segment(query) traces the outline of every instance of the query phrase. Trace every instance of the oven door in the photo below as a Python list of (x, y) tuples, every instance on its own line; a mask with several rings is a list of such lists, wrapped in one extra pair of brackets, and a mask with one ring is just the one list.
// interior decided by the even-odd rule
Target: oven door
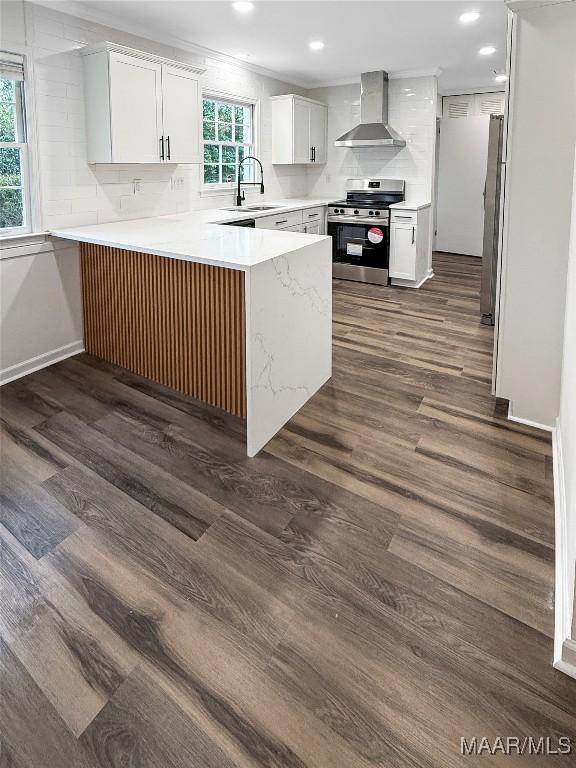
[(388, 223), (328, 222), (328, 233), (333, 239), (333, 273), (335, 277), (381, 284), (388, 284), (389, 248), (389, 228)]

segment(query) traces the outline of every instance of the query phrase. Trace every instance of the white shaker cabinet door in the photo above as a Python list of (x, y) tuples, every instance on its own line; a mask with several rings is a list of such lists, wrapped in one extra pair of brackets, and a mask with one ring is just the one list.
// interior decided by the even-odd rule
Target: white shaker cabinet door
[(313, 161), (317, 163), (326, 163), (327, 159), (327, 108), (319, 104), (310, 104), (310, 145), (314, 148), (313, 155)]
[(310, 135), (310, 103), (306, 101), (295, 98), (293, 108), (293, 136), (294, 156), (293, 163), (298, 164), (303, 164), (310, 163), (312, 158)]
[(112, 162), (119, 163), (157, 163), (160, 158), (160, 141), (162, 134), (161, 64), (118, 53), (110, 53), (110, 91)]
[(173, 67), (162, 66), (163, 122), (165, 161), (176, 163), (195, 163), (200, 162), (200, 142), (201, 112), (200, 89), (198, 77), (193, 73)]
[(416, 275), (417, 236), (417, 228), (411, 224), (393, 224), (391, 228), (390, 257), (389, 273), (390, 277), (409, 280), (414, 280)]

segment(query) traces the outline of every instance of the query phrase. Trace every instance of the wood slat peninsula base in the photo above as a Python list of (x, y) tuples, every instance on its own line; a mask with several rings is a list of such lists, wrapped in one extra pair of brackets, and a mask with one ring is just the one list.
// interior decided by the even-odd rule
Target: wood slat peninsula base
[(91, 354), (241, 417), (246, 416), (245, 277), (242, 271), (87, 243), (80, 243), (85, 350)]

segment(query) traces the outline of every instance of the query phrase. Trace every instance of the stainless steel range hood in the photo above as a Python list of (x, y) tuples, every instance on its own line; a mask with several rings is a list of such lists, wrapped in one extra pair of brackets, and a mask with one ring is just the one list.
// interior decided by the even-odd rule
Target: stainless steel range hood
[(403, 147), (407, 144), (404, 139), (388, 125), (388, 73), (383, 71), (378, 71), (361, 74), (361, 123), (335, 141), (335, 146), (351, 147), (384, 146)]

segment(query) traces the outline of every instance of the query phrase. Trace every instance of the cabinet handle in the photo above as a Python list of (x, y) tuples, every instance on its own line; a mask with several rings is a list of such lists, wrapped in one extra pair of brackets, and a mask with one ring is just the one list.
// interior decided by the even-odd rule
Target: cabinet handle
[(319, 214), (318, 213), (314, 213), (312, 214), (308, 214), (308, 217), (311, 218), (319, 216)]
[(396, 219), (403, 219), (412, 220), (412, 217), (410, 216), (404, 216), (395, 214), (394, 217)]
[(165, 159), (164, 146), (164, 138), (163, 135), (160, 139), (160, 159), (163, 161)]
[(311, 145), (310, 150), (310, 162), (313, 162), (313, 148)]
[(168, 135), (166, 138), (167, 151), (166, 149), (166, 159), (169, 160), (171, 159), (170, 150), (170, 138)]
[(414, 244), (415, 240), (415, 228), (413, 225), (412, 230), (412, 244)]
[(316, 162), (316, 148), (315, 146), (312, 148), (313, 152), (313, 162)]
[(289, 221), (287, 220), (279, 220), (281, 221), (276, 221), (275, 224), (277, 225), (281, 224), (286, 223)]

